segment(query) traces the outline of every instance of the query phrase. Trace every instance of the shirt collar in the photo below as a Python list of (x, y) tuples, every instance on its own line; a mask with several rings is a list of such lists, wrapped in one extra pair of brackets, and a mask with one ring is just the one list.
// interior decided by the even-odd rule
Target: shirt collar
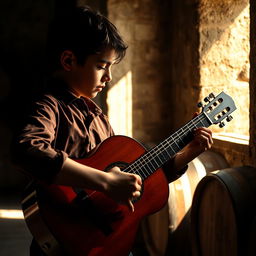
[(102, 110), (95, 102), (90, 99), (85, 97), (81, 97), (80, 99), (84, 100), (85, 104), (88, 106), (89, 110), (95, 114), (95, 115), (99, 115), (102, 114)]
[(73, 104), (74, 102), (79, 101), (83, 101), (87, 106), (90, 112), (95, 113), (93, 114), (98, 115), (102, 114), (102, 110), (101, 109), (95, 102), (88, 98), (84, 97), (77, 97), (75, 93), (71, 90), (65, 82), (55, 78), (52, 78), (47, 85), (47, 90), (51, 92), (57, 97), (61, 100), (67, 105)]

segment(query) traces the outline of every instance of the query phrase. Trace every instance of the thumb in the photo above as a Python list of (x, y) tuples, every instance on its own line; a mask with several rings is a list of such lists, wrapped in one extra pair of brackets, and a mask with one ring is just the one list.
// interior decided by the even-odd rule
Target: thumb
[(194, 118), (200, 114), (197, 112), (196, 112), (194, 113), (192, 118)]

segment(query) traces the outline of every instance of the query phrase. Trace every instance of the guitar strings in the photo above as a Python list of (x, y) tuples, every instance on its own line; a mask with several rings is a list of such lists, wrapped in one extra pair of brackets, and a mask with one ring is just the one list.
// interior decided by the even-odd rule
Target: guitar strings
[[(183, 141), (185, 134), (185, 136), (201, 123), (204, 127), (204, 123), (202, 121), (206, 118), (201, 114), (190, 121), (190, 122), (170, 136), (157, 146), (150, 150), (140, 157), (127, 167), (124, 171), (131, 173), (131, 172), (136, 173), (145, 177), (141, 177), (144, 179), (153, 173), (151, 171), (157, 169), (162, 165), (162, 159), (158, 156), (162, 154), (163, 158), (167, 158), (163, 155), (163, 151), (167, 156), (168, 154), (168, 159), (176, 153), (174, 149), (173, 150), (173, 145), (176, 144), (176, 147), (180, 150), (181, 150), (180, 146), (176, 143), (177, 138), (178, 139), (185, 145)], [(166, 149), (168, 147), (175, 153), (171, 156), (168, 151)], [(160, 166), (156, 159), (157, 156), (160, 161)], [(149, 170), (146, 169), (147, 165), (149, 168)], [(156, 166), (154, 166), (153, 161), (154, 161)], [(151, 169), (150, 167), (149, 165), (151, 165)], [(169, 140), (171, 139), (172, 141)], [(168, 160), (164, 161), (165, 162)], [(135, 170), (137, 171), (132, 171)]]
[[(181, 147), (177, 144), (175, 140), (178, 139), (185, 145), (182, 139), (184, 139), (181, 137), (188, 134), (187, 130), (184, 133), (183, 128), (179, 130), (169, 137), (164, 141), (157, 146), (155, 148), (148, 152), (143, 156), (141, 158), (142, 161), (138, 161), (137, 164), (138, 168), (141, 170), (146, 178), (148, 174), (149, 175), (152, 174), (152, 169), (154, 170), (160, 167), (158, 162), (157, 164), (156, 159), (156, 155), (161, 162), (161, 160), (159, 157), (159, 151), (162, 155), (164, 149), (164, 151), (168, 156), (168, 160), (170, 157), (170, 155), (166, 149), (167, 145), (174, 153), (176, 153), (174, 149), (173, 151), (172, 145), (176, 144), (176, 146), (180, 151)], [(191, 133), (190, 129), (196, 127), (199, 123), (203, 124), (201, 120), (203, 116), (199, 116), (195, 119), (197, 120), (193, 119), (186, 125), (183, 127), (186, 128), (186, 126)], [(146, 166), (150, 167), (148, 164), (151, 164), (151, 168), (147, 174), (146, 176), (145, 175), (145, 174), (141, 168), (142, 167), (146, 167)], [(154, 166), (152, 160), (154, 160), (154, 161), (157, 166), (157, 168)], [(179, 135), (181, 130), (182, 131), (181, 136)], [(174, 141), (170, 141), (171, 138)]]

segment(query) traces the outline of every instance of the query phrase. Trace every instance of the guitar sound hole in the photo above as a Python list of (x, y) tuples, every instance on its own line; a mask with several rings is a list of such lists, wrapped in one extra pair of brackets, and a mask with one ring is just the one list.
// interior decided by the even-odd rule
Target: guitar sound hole
[(121, 161), (117, 161), (119, 162), (111, 163), (110, 166), (109, 164), (105, 170), (107, 172), (111, 169), (115, 167), (119, 167), (122, 171), (125, 171), (125, 168), (130, 164)]

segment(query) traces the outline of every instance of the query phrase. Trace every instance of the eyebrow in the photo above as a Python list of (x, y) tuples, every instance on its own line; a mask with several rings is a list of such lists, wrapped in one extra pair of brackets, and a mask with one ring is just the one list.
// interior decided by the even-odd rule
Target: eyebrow
[(99, 62), (107, 64), (113, 64), (111, 62), (104, 59), (99, 59)]
[(99, 62), (104, 63), (110, 65), (117, 63), (116, 62), (116, 60), (115, 60), (112, 62), (108, 61), (104, 59), (99, 59), (98, 63)]

